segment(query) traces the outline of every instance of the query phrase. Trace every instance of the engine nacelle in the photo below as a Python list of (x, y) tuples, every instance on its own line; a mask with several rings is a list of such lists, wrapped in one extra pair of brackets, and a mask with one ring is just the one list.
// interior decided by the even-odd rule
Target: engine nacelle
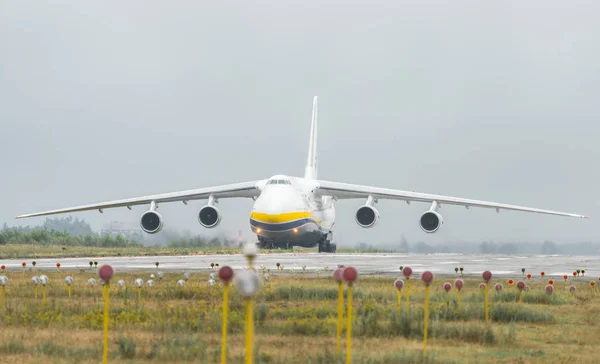
[(143, 231), (150, 234), (154, 234), (159, 232), (163, 226), (163, 219), (161, 215), (156, 211), (149, 211), (145, 212), (142, 216), (140, 220), (140, 224)]
[(364, 228), (370, 228), (376, 225), (379, 220), (380, 216), (378, 210), (373, 207), (374, 206), (364, 205), (357, 210), (355, 218), (358, 225)]
[(423, 231), (427, 233), (433, 233), (437, 231), (443, 223), (443, 217), (438, 212), (429, 210), (422, 214), (420, 220), (420, 226)]
[(221, 222), (222, 216), (219, 210), (214, 206), (210, 205), (206, 205), (199, 210), (198, 216), (198, 220), (201, 225), (206, 228), (213, 228), (217, 226)]

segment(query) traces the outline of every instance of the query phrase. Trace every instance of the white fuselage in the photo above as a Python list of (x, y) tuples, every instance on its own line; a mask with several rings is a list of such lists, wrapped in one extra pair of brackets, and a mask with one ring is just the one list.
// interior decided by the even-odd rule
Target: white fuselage
[(316, 196), (313, 191), (315, 187), (314, 181), (281, 175), (270, 177), (260, 188), (262, 193), (256, 198), (250, 217), (250, 225), (252, 230), (261, 241), (269, 243), (276, 247), (297, 246), (314, 247), (323, 239), (331, 240), (331, 235), (335, 221), (335, 211), (332, 198)]

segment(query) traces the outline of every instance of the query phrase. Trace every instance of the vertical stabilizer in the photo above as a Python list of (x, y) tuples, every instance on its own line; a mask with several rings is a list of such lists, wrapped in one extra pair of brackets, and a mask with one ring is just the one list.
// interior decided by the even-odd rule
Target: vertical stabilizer
[(317, 148), (318, 110), (318, 96), (314, 96), (313, 102), (312, 119), (310, 133), (309, 145), (308, 154), (307, 164), (305, 168), (305, 173), (304, 178), (312, 180), (317, 178)]

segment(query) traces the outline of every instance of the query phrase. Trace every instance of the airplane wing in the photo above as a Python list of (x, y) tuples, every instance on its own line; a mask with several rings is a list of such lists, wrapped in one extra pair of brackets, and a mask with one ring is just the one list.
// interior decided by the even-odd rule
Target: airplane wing
[(323, 196), (331, 196), (337, 199), (345, 199), (366, 198), (370, 195), (375, 199), (384, 199), (403, 200), (410, 204), (411, 201), (431, 203), (435, 201), (439, 204), (461, 205), (467, 208), (471, 207), (495, 208), (499, 213), (499, 209), (520, 211), (563, 216), (582, 218), (590, 218), (587, 216), (548, 210), (491, 202), (461, 198), (429, 194), (406, 191), (382, 188), (325, 181), (318, 181), (317, 193)]
[(218, 186), (154, 195), (104, 202), (41, 212), (16, 216), (17, 219), (38, 216), (75, 212), (93, 210), (99, 210), (101, 213), (103, 209), (121, 207), (127, 207), (131, 210), (131, 206), (149, 204), (154, 201), (158, 205), (159, 203), (181, 201), (185, 203), (190, 200), (206, 199), (211, 195), (215, 198), (250, 198), (258, 196), (260, 192), (258, 185), (260, 180), (247, 182)]

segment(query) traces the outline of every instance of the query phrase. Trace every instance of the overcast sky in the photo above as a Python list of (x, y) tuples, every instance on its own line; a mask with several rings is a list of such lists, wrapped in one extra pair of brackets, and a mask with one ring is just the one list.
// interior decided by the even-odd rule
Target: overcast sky
[[(478, 199), (591, 215), (589, 220), (524, 213), (443, 206), (444, 226), (434, 235), (423, 234), (417, 224), (427, 204), (380, 201), (381, 224), (372, 229), (361, 229), (353, 217), (362, 200), (337, 203), (337, 241), (392, 241), (404, 234), (410, 241), (421, 240), (432, 244), (450, 240), (599, 240), (600, 204), (598, 196), (600, 148), (600, 3), (596, 1), (411, 2), (403, 1), (254, 1), (250, 2), (148, 1), (116, 1), (86, 2), (72, 0), (55, 2), (7, 1), (0, 2), (0, 159), (2, 164), (0, 223), (42, 224), (45, 217), (14, 221), (15, 215), (88, 203), (265, 178), (280, 173), (302, 176), (306, 159), (313, 95), (319, 95), (319, 175), (322, 179)], [(224, 218), (217, 232), (250, 234), (248, 219), (252, 200), (221, 200)], [(201, 201), (185, 206), (180, 203), (160, 205), (167, 226), (211, 234), (195, 220)], [(89, 221), (96, 230), (112, 219), (137, 223), (145, 206), (126, 208), (73, 214)]]

